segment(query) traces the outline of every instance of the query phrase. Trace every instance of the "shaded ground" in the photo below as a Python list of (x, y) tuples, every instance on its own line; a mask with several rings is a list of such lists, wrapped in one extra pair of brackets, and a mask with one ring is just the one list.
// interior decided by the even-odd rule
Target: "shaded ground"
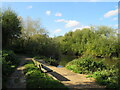
[(27, 61), (31, 60), (33, 58), (27, 58), (24, 56), (19, 56), (18, 54), (18, 57), (21, 61), (19, 65), (16, 69), (14, 73), (12, 73), (12, 74), (9, 78), (7, 84), (7, 88), (26, 88), (26, 80), (25, 76), (23, 72), (24, 68), (25, 68), (24, 65)]

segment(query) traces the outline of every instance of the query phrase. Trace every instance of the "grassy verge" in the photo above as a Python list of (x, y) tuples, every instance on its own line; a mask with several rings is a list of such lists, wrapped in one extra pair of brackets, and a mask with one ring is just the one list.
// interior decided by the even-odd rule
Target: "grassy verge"
[(41, 73), (39, 69), (36, 67), (35, 66), (32, 62), (29, 62), (29, 63), (25, 65), (25, 70), (24, 71), (27, 81), (26, 79), (27, 87), (28, 88), (62, 88), (69, 89), (63, 85), (63, 84), (58, 81), (53, 79), (53, 78), (49, 76), (45, 73)]

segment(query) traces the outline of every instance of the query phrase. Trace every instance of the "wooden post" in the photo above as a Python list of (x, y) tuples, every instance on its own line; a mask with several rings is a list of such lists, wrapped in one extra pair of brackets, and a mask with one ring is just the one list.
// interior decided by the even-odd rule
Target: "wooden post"
[(43, 73), (42, 68), (42, 64), (40, 62), (39, 66), (39, 70)]

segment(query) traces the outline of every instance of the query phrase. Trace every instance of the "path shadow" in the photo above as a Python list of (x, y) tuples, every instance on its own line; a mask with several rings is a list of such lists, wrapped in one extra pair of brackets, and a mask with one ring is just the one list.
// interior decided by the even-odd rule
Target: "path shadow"
[(56, 72), (49, 72), (49, 74), (50, 74), (58, 80), (61, 81), (70, 81), (70, 80), (64, 77), (58, 73)]
[(48, 71), (46, 72), (52, 72), (53, 70), (43, 65), (40, 66), (45, 69), (46, 70)]
[[(102, 86), (101, 84), (101, 86), (97, 84), (89, 82), (86, 83), (85, 81), (84, 83), (80, 83), (76, 84), (78, 83), (74, 84), (66, 83), (66, 87), (67, 85), (70, 89), (71, 90), (107, 90), (106, 87), (107, 86)], [(112, 89), (111, 88), (111, 90), (112, 90)]]

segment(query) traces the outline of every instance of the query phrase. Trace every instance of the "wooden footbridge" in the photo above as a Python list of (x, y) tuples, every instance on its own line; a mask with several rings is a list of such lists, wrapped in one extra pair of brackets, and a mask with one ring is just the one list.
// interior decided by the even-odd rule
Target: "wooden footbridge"
[(32, 59), (32, 60), (36, 66), (40, 69), (40, 71), (47, 74), (53, 78), (53, 79), (58, 80), (66, 86), (70, 88), (83, 89), (87, 90), (84, 88), (100, 88), (104, 89), (105, 87), (106, 86), (101, 86), (96, 84), (95, 79), (91, 78), (86, 78), (86, 75), (84, 74), (78, 74), (73, 72), (69, 70), (64, 67), (59, 68), (57, 67), (46, 64), (43, 60)]
[(46, 66), (42, 64), (43, 63), (34, 59), (31, 60), (34, 62), (35, 66), (37, 66), (41, 72), (48, 73), (46, 72), (51, 72), (54, 71), (50, 69)]

